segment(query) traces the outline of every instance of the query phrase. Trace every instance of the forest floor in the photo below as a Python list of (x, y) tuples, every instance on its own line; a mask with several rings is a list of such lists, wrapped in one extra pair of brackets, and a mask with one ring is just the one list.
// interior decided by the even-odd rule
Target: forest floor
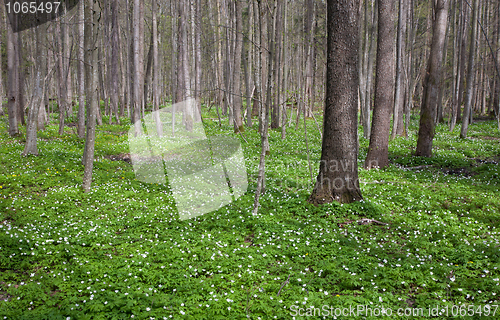
[[(360, 135), (359, 173), (364, 201), (347, 205), (332, 204), (316, 207), (306, 203), (312, 187), (302, 124), (288, 128), (285, 141), (279, 131), (270, 131), (270, 153), (266, 161), (266, 192), (261, 198), (258, 216), (251, 216), (261, 142), (256, 124), (244, 133), (247, 143), (225, 122), (219, 128), (214, 110), (205, 114), (205, 130), (209, 136), (224, 134), (241, 139), (250, 183), (247, 193), (234, 202), (216, 211), (188, 220), (180, 220), (169, 186), (137, 181), (128, 156), (128, 126), (104, 125), (98, 127), (92, 192), (85, 194), (81, 191), (83, 168), (81, 161), (84, 144), (69, 126), (61, 137), (55, 122), (38, 134), (40, 156), (21, 157), (25, 134), (13, 139), (7, 135), (7, 117), (0, 118), (0, 319), (286, 319), (311, 317), (344, 318), (355, 315), (369, 319), (380, 313), (392, 314), (391, 319), (408, 318), (397, 314), (411, 312), (416, 318), (462, 316), (499, 318), (500, 312), (500, 259), (500, 135), (494, 121), (481, 121), (470, 126), (468, 140), (459, 139), (459, 125), (452, 134), (445, 125), (438, 125), (434, 145), (434, 156), (430, 159), (414, 157), (418, 119), (412, 117), (409, 138), (395, 138), (389, 145), (391, 165), (387, 169), (366, 171), (362, 167), (369, 142)], [(308, 133), (312, 175), (316, 176), (321, 150), (321, 140), (316, 124), (308, 119)], [(364, 224), (361, 219), (374, 219), (381, 223)]]

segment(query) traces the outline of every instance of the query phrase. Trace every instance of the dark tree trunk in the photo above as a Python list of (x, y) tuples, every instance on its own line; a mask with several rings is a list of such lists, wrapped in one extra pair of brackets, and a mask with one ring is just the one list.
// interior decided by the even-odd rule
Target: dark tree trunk
[(390, 129), (390, 119), (394, 102), (394, 81), (395, 77), (394, 64), (395, 58), (394, 33), (394, 18), (395, 4), (394, 0), (379, 0), (378, 9), (378, 33), (377, 56), (374, 109), (369, 148), (365, 163), (365, 168), (370, 169), (375, 167), (384, 168), (389, 164), (388, 157), (388, 145)]
[(326, 98), (324, 116), (324, 129), (321, 160), (318, 177), (309, 201), (314, 204), (321, 204), (336, 201), (343, 203), (348, 203), (362, 199), (361, 192), (359, 187), (357, 162), (358, 152), (357, 123), (358, 71), (359, 28), (357, 10), (359, 6), (359, 0), (352, 1), (344, 0), (329, 0), (327, 4), (327, 64), (326, 87)]
[(438, 0), (435, 10), (435, 16), (433, 30), (433, 35), (429, 60), (427, 69), (427, 73), (423, 81), (423, 92), (419, 131), (416, 152), (416, 156), (432, 157), (432, 144), (435, 131), (434, 116), (437, 108), (439, 91), (439, 84), (441, 83), (442, 71), (442, 61), (447, 23), (447, 19), (449, 4), (450, 0)]

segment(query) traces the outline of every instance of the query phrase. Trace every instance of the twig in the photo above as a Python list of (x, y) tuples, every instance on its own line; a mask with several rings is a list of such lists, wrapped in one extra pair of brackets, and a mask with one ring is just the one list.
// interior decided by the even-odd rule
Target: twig
[(280, 295), (281, 291), (285, 285), (289, 283), (290, 274), (287, 279), (282, 285), (277, 295), (278, 296)]
[(381, 222), (373, 219), (362, 219), (357, 221), (356, 222), (360, 225), (366, 225), (374, 223), (374, 224), (383, 225), (388, 225), (388, 223)]

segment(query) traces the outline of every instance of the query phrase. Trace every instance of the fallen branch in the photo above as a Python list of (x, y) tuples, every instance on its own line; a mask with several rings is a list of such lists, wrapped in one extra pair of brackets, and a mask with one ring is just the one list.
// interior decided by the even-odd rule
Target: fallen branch
[(285, 285), (289, 283), (290, 274), (287, 279), (282, 285), (277, 295), (278, 297), (280, 294), (282, 289)]
[(373, 219), (362, 219), (357, 221), (356, 222), (360, 225), (376, 224), (379, 225), (388, 225), (388, 223), (381, 222)]

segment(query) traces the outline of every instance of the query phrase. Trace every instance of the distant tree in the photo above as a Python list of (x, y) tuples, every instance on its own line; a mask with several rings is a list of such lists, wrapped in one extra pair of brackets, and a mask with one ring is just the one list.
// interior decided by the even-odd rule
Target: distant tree
[(359, 25), (358, 14), (359, 0), (328, 0), (327, 5), (327, 52), (326, 97), (324, 115), (324, 129), (320, 167), (315, 187), (308, 201), (314, 204), (321, 204), (336, 201), (343, 203), (358, 201), (362, 199), (361, 191), (359, 187), (357, 162), (358, 154), (357, 120), (358, 98), (358, 71)]
[(416, 156), (431, 157), (432, 153), (432, 146), (435, 129), (434, 116), (437, 109), (439, 90), (439, 84), (441, 83), (442, 71), (442, 61), (446, 30), (447, 26), (448, 11), (450, 0), (437, 0), (435, 8), (435, 15), (433, 29), (433, 34), (429, 58), (426, 75), (423, 80), (423, 93), (418, 136), (416, 151)]
[(395, 0), (379, 0), (378, 7), (378, 33), (377, 54), (375, 86), (375, 96), (373, 116), (369, 148), (365, 163), (365, 168), (370, 169), (374, 167), (384, 168), (389, 164), (388, 157), (388, 143), (390, 131), (390, 118), (394, 103), (395, 72), (394, 67), (395, 62), (394, 23)]

